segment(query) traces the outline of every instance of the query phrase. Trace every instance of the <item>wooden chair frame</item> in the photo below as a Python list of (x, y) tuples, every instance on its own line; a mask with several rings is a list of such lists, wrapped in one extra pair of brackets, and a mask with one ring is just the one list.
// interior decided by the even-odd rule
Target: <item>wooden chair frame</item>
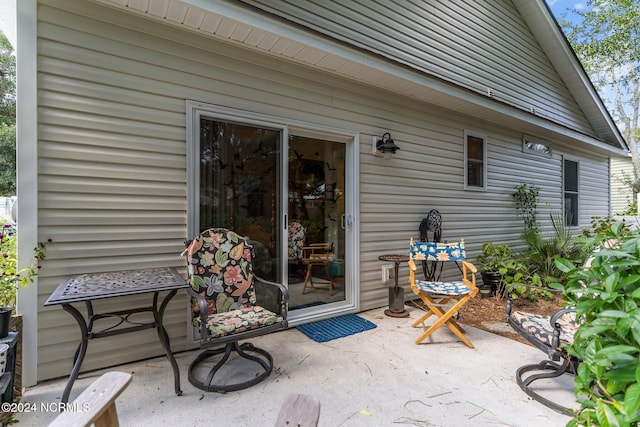
[[(334, 280), (331, 270), (332, 264), (335, 259), (335, 255), (333, 249), (333, 245), (326, 243), (316, 243), (303, 247), (303, 251), (302, 260), (303, 264), (307, 266), (307, 271), (302, 292), (304, 294), (308, 288), (317, 289), (327, 289), (329, 292), (329, 296), (331, 296), (333, 292)], [(313, 267), (323, 267), (327, 277), (328, 283), (324, 286), (313, 283), (312, 273)]]
[[(416, 344), (420, 343), (445, 324), (464, 344), (473, 349), (473, 344), (464, 334), (464, 330), (454, 317), (465, 304), (479, 292), (476, 283), (477, 268), (471, 263), (464, 260), (464, 240), (454, 244), (431, 242), (422, 242), (414, 243), (412, 238), (410, 244), (413, 249), (417, 244), (426, 247), (442, 247), (448, 245), (459, 245), (462, 249), (462, 253), (454, 259), (447, 259), (443, 256), (432, 259), (421, 250), (415, 252), (410, 249), (409, 272), (409, 279), (413, 292), (418, 295), (428, 309), (426, 313), (416, 320), (411, 326), (415, 327), (422, 326), (424, 332), (415, 340)], [(462, 262), (462, 280), (453, 282), (432, 282), (416, 280), (416, 261), (425, 261), (451, 261)], [(465, 293), (451, 294), (446, 294), (428, 291), (424, 289), (432, 290), (437, 289), (439, 285), (444, 285), (450, 283), (460, 285), (460, 289), (464, 289)], [(434, 314), (439, 319), (428, 328), (423, 322)], [(452, 301), (457, 301), (450, 308), (444, 309)]]

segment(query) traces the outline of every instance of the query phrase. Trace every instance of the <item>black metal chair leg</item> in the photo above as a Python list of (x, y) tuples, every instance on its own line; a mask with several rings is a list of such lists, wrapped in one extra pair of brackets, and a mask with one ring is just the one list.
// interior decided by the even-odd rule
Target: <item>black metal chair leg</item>
[[(266, 351), (256, 347), (249, 343), (240, 345), (236, 342), (226, 344), (224, 348), (206, 350), (196, 357), (189, 367), (188, 376), (189, 382), (194, 386), (204, 391), (225, 392), (235, 391), (247, 388), (257, 384), (264, 380), (271, 374), (273, 367), (273, 360), (270, 354)], [(222, 367), (228, 362), (232, 352), (236, 352), (240, 357), (256, 363), (261, 367), (262, 372), (247, 381), (229, 384), (218, 384), (214, 383), (215, 376)], [(213, 366), (207, 374), (204, 381), (198, 378), (195, 374), (195, 370), (199, 367), (201, 363), (220, 354), (223, 354), (222, 358)]]
[[(516, 372), (516, 379), (517, 383), (524, 392), (535, 400), (556, 411), (562, 414), (570, 416), (574, 416), (574, 411), (569, 408), (565, 407), (546, 398), (530, 388), (532, 383), (540, 379), (556, 378), (561, 376), (566, 373), (573, 374), (571, 367), (571, 361), (568, 359), (563, 359), (563, 364), (558, 364), (549, 360), (544, 360), (540, 363), (527, 365), (520, 367)], [(523, 375), (530, 371), (539, 372), (530, 375), (523, 378)]]

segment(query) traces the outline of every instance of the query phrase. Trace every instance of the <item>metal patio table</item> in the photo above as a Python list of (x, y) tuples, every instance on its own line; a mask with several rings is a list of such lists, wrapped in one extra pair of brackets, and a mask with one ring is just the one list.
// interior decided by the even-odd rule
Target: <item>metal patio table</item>
[[(176, 294), (178, 290), (188, 286), (185, 279), (173, 268), (148, 268), (150, 269), (130, 270), (83, 274), (71, 277), (61, 283), (44, 304), (45, 306), (62, 305), (63, 309), (71, 314), (77, 322), (81, 331), (81, 341), (75, 354), (73, 367), (61, 399), (62, 403), (67, 403), (73, 385), (80, 371), (87, 349), (89, 339), (101, 338), (149, 329), (156, 328), (159, 339), (173, 370), (175, 393), (181, 396), (179, 368), (171, 351), (169, 337), (163, 325), (163, 316), (168, 303)], [(93, 301), (110, 298), (142, 294), (153, 293), (151, 305), (116, 311), (95, 313), (93, 307)], [(120, 319), (116, 324), (94, 332), (95, 321), (109, 318)], [(153, 321), (143, 322), (135, 322), (129, 319), (131, 315), (145, 312), (153, 314)], [(72, 305), (74, 303), (84, 303), (86, 307), (87, 317)], [(159, 293), (168, 291), (159, 306)], [(119, 327), (125, 323), (130, 326)]]

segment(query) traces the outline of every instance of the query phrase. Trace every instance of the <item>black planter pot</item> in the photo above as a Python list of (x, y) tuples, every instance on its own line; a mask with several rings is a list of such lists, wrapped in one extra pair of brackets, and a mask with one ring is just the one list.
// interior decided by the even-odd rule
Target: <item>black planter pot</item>
[(0, 307), (0, 338), (4, 338), (8, 336), (12, 314), (12, 307)]
[(491, 287), (487, 287), (487, 286), (483, 284), (478, 286), (479, 290), (479, 294), (481, 298), (488, 298), (492, 296), (493, 295)]
[(491, 293), (495, 296), (497, 292), (503, 291), (500, 289), (500, 284), (502, 277), (499, 273), (493, 272), (487, 271), (489, 272), (482, 272), (481, 276), (482, 276), (483, 285), (486, 287), (491, 289)]

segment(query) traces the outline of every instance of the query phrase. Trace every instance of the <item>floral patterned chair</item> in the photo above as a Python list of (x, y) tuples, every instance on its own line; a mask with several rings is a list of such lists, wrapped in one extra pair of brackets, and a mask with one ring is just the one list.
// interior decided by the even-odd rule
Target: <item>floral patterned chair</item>
[[(272, 371), (273, 361), (269, 353), (248, 343), (239, 344), (239, 341), (287, 328), (287, 314), (288, 292), (284, 286), (262, 280), (256, 277), (252, 269), (253, 249), (246, 238), (224, 228), (213, 228), (203, 232), (187, 245), (186, 249), (190, 289), (189, 293), (192, 298), (192, 324), (200, 332), (200, 347), (205, 350), (191, 363), (188, 373), (189, 382), (198, 388), (207, 391), (228, 392), (250, 387), (266, 379)], [(245, 360), (256, 364), (256, 372), (243, 375), (235, 374), (230, 377), (221, 368), (228, 362), (233, 351)], [(209, 365), (213, 362), (208, 359), (217, 360), (206, 374), (199, 375), (203, 364)], [(237, 358), (230, 363), (237, 363), (241, 359)]]
[(573, 416), (573, 411), (545, 397), (530, 387), (533, 382), (542, 379), (556, 378), (564, 374), (575, 375), (579, 361), (571, 356), (564, 350), (564, 346), (572, 344), (574, 335), (578, 327), (574, 308), (564, 308), (549, 316), (513, 310), (514, 301), (513, 292), (515, 287), (525, 287), (544, 290), (550, 292), (560, 292), (556, 290), (529, 285), (515, 284), (506, 289), (507, 299), (504, 321), (514, 329), (517, 333), (546, 354), (548, 358), (539, 363), (522, 366), (516, 372), (516, 381), (523, 391), (533, 398), (546, 406), (566, 415)]
[[(466, 256), (464, 240), (451, 243), (427, 242), (414, 242), (413, 237), (410, 242), (409, 253), (409, 278), (412, 290), (422, 301), (427, 308), (427, 312), (413, 323), (413, 327), (422, 326), (423, 332), (416, 340), (416, 344), (420, 343), (444, 324), (464, 343), (472, 349), (473, 345), (464, 334), (464, 330), (454, 317), (458, 312), (469, 300), (477, 295), (478, 291), (476, 284), (476, 267), (466, 260)], [(416, 261), (450, 262), (461, 263), (462, 279), (450, 281), (428, 280), (416, 280)], [(428, 329), (425, 325), (425, 320), (434, 314), (437, 319)]]

